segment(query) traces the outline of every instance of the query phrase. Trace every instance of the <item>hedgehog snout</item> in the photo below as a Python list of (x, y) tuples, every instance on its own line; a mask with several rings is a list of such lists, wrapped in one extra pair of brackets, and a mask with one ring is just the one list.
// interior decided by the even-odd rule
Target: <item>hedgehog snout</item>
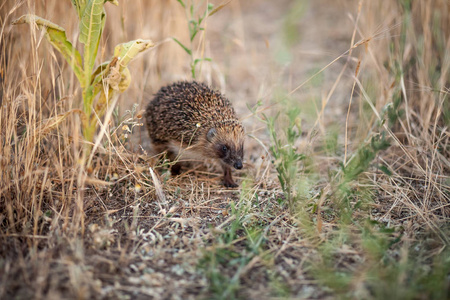
[(237, 169), (242, 169), (243, 165), (241, 160), (239, 160), (234, 163), (234, 168)]

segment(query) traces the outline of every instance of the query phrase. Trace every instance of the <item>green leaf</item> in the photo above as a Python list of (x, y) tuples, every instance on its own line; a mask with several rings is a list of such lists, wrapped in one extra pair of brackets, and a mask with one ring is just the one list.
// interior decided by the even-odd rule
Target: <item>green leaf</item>
[(137, 39), (129, 42), (120, 44), (115, 47), (114, 53), (114, 57), (118, 57), (121, 68), (121, 71), (128, 65), (130, 61), (136, 57), (136, 55), (154, 46), (153, 42), (150, 40)]
[(83, 12), (86, 4), (86, 0), (71, 0), (72, 3), (77, 12), (79, 19), (81, 19), (82, 15)]
[(198, 25), (196, 21), (192, 20), (190, 21), (189, 22), (190, 39), (190, 41), (194, 41), (193, 40), (198, 32), (198, 28), (197, 24)]
[(211, 62), (213, 60), (210, 58), (198, 58), (200, 59), (195, 59), (194, 62), (194, 66), (196, 66), (199, 62), (203, 61), (207, 61)]
[(392, 173), (387, 166), (383, 165), (379, 165), (378, 168), (380, 170), (388, 176), (392, 176)]
[[(77, 12), (79, 19), (81, 19), (83, 15), (86, 5), (87, 0), (71, 0), (72, 3)], [(118, 6), (118, 0), (105, 0), (104, 3), (109, 2), (110, 2), (115, 5)]]
[(13, 25), (28, 23), (37, 25), (40, 29), (45, 31), (45, 35), (47, 39), (52, 45), (56, 49), (60, 52), (71, 67), (80, 82), (81, 86), (84, 87), (84, 76), (82, 68), (82, 61), (80, 53), (72, 46), (71, 42), (67, 40), (65, 29), (45, 19), (36, 16), (31, 14), (27, 14), (13, 21)]
[(184, 45), (177, 39), (173, 37), (171, 38), (178, 44), (190, 55), (192, 55), (192, 53), (190, 49), (189, 49)]
[(114, 56), (110, 61), (105, 62), (98, 66), (92, 74), (90, 81), (90, 86), (93, 89), (88, 89), (87, 94), (91, 100), (86, 102), (87, 104), (86, 109), (91, 106), (96, 95), (101, 91), (100, 98), (95, 106), (96, 113), (101, 117), (106, 109), (106, 105), (114, 94), (124, 92), (129, 86), (131, 82), (131, 75), (127, 66), (132, 59), (136, 57), (140, 53), (154, 46), (153, 41), (140, 39), (120, 44), (115, 47)]
[(85, 80), (90, 80), (90, 74), (94, 66), (101, 34), (104, 26), (105, 18), (105, 13), (103, 8), (104, 4), (104, 0), (89, 0), (84, 9), (80, 23), (80, 30), (79, 41), (85, 45), (84, 50), (84, 66)]
[(41, 29), (49, 28), (54, 29), (60, 31), (65, 31), (64, 28), (63, 28), (56, 24), (50, 21), (37, 16), (32, 14), (25, 14), (12, 22), (12, 25), (25, 24), (25, 23), (29, 24), (33, 24), (37, 25)]
[(207, 5), (207, 9), (204, 13), (203, 16), (199, 17), (198, 19), (198, 23), (200, 26), (201, 22), (205, 19), (204, 18), (208, 16), (208, 12), (209, 12), (214, 8), (214, 4), (210, 3)]
[(181, 7), (185, 8), (185, 5), (183, 1), (181, 0), (176, 0), (183, 6)]
[(93, 73), (92, 74), (90, 83), (93, 84), (95, 84), (101, 82), (96, 79), (99, 74), (101, 79), (102, 75), (103, 74), (108, 71), (109, 67), (109, 65), (111, 61), (107, 61), (97, 66), (97, 67)]

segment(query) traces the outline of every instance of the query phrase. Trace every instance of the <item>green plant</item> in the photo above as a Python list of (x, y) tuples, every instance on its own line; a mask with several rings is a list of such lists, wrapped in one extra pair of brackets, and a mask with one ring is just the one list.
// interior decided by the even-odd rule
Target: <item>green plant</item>
[(184, 51), (189, 55), (191, 60), (190, 64), (191, 74), (193, 79), (197, 78), (196, 77), (196, 68), (198, 64), (203, 61), (207, 61), (211, 62), (213, 59), (206, 57), (196, 57), (194, 53), (194, 40), (198, 33), (205, 30), (205, 28), (203, 24), (207, 17), (211, 16), (218, 11), (224, 7), (228, 3), (221, 5), (214, 9), (214, 5), (212, 3), (208, 3), (205, 12), (198, 16), (197, 10), (194, 6), (194, 1), (191, 1), (190, 5), (187, 5), (187, 1), (177, 0), (180, 4), (185, 10), (188, 23), (189, 35), (189, 46), (187, 46), (178, 39), (172, 36), (172, 38), (177, 44), (181, 46)]
[[(105, 23), (106, 15), (103, 5), (108, 1), (118, 6), (118, 0), (70, 0), (76, 10), (79, 21), (79, 42), (84, 45), (83, 57), (67, 38), (63, 28), (47, 20), (31, 14), (24, 15), (14, 21), (13, 25), (27, 23), (44, 31), (45, 36), (52, 46), (61, 53), (72, 69), (78, 79), (82, 92), (83, 104), (81, 110), (75, 109), (65, 114), (56, 117), (49, 121), (49, 126), (54, 127), (61, 122), (71, 113), (77, 113), (81, 116), (83, 137), (89, 142), (93, 142), (98, 121), (105, 113), (113, 98), (127, 89), (131, 81), (131, 76), (128, 67), (129, 62), (139, 53), (153, 46), (151, 40), (135, 40), (117, 45), (112, 58), (94, 68), (98, 49)], [(90, 151), (89, 143), (87, 149), (86, 154)]]
[[(312, 274), (324, 285), (332, 289), (335, 297), (342, 299), (362, 298), (367, 299), (446, 299), (449, 295), (450, 282), (448, 276), (450, 269), (449, 251), (436, 245), (432, 237), (418, 241), (406, 241), (402, 228), (395, 228), (373, 220), (361, 220), (360, 224), (349, 234), (347, 225), (342, 225), (318, 247), (321, 259), (312, 264)], [(356, 250), (361, 249), (355, 259), (364, 259), (364, 264), (356, 266), (353, 259), (343, 260), (343, 252)], [(431, 260), (430, 253), (438, 252)], [(436, 248), (440, 248), (439, 252)]]
[[(341, 209), (339, 212), (342, 222), (351, 222), (353, 210), (359, 206), (361, 202), (358, 200), (352, 208), (351, 200), (360, 198), (361, 191), (365, 189), (358, 190), (354, 188), (355, 184), (359, 183), (358, 178), (360, 174), (368, 170), (374, 160), (380, 151), (385, 150), (391, 145), (386, 135), (386, 131), (381, 132), (383, 133), (372, 136), (369, 143), (360, 147), (351, 157), (346, 166), (342, 161), (340, 164), (343, 171), (336, 176), (335, 181), (337, 184), (336, 192), (334, 194), (334, 200), (340, 205)], [(390, 171), (383, 165), (379, 167), (379, 168), (388, 175)]]
[(269, 253), (264, 251), (266, 240), (265, 236), (267, 232), (268, 228), (261, 227), (251, 220), (250, 204), (255, 195), (254, 191), (247, 189), (247, 182), (244, 182), (243, 189), (239, 203), (230, 202), (231, 216), (231, 222), (223, 231), (215, 232), (211, 244), (204, 253), (198, 264), (198, 269), (207, 277), (209, 284), (209, 291), (213, 299), (235, 299), (240, 298), (238, 293), (241, 288), (241, 278), (248, 272), (251, 265), (251, 261), (258, 259), (265, 261), (269, 261)]
[(288, 123), (284, 128), (284, 138), (282, 139), (276, 129), (275, 124), (279, 117), (279, 113), (274, 117), (270, 117), (263, 115), (267, 125), (272, 142), (270, 147), (270, 151), (273, 157), (273, 162), (277, 171), (279, 181), (286, 197), (289, 208), (292, 214), (295, 207), (295, 203), (299, 194), (297, 189), (299, 185), (298, 174), (300, 168), (299, 163), (305, 159), (305, 155), (298, 153), (295, 143), (301, 136), (301, 121), (299, 116), (300, 112), (300, 108), (294, 108), (286, 112)]

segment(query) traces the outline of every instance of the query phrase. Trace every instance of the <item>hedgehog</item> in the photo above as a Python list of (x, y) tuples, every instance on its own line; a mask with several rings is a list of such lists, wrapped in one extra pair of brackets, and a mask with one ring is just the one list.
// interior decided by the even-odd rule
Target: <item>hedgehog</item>
[[(180, 154), (185, 157), (205, 159), (209, 158), (219, 162), (223, 169), (223, 184), (227, 187), (238, 187), (232, 177), (232, 166), (236, 169), (242, 169), (243, 165), (244, 145), (244, 129), (237, 117), (235, 111), (230, 102), (220, 92), (210, 89), (205, 83), (182, 81), (161, 88), (146, 108), (146, 124), (153, 147), (157, 153), (166, 152), (169, 160), (176, 161)], [(181, 166), (180, 161), (171, 166), (172, 175), (180, 174)]]

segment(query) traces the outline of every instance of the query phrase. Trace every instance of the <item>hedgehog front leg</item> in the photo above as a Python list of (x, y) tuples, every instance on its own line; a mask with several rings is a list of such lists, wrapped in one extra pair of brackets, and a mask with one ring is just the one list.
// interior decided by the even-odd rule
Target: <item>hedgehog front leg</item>
[(225, 187), (233, 188), (238, 187), (238, 184), (237, 184), (233, 181), (231, 168), (227, 165), (222, 165), (224, 171), (224, 175), (223, 182)]
[[(181, 173), (182, 164), (178, 162), (174, 164), (171, 167), (171, 175), (174, 176), (180, 175)], [(171, 159), (171, 161), (175, 161), (173, 160)]]
[[(167, 152), (167, 157), (171, 162), (175, 162), (177, 157), (177, 156), (174, 152), (169, 149), (168, 144), (169, 143), (154, 143), (154, 147), (156, 152), (159, 153)], [(172, 165), (170, 169), (172, 177), (180, 174), (182, 165), (178, 162), (176, 162), (176, 163)]]

